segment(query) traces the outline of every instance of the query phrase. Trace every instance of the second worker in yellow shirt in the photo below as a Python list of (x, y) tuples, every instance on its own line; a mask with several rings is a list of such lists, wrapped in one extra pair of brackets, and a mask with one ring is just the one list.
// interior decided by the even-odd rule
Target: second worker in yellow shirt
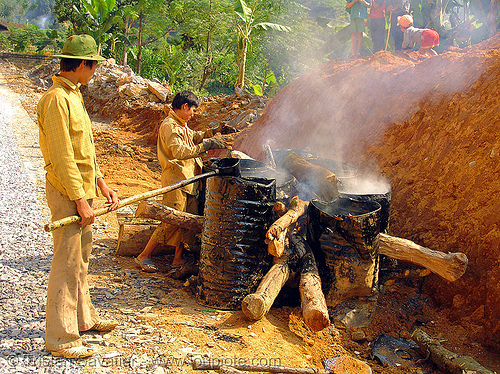
[[(191, 118), (199, 104), (199, 99), (195, 94), (189, 91), (181, 91), (174, 98), (171, 104), (172, 108), (160, 126), (157, 145), (158, 158), (162, 169), (161, 178), (161, 185), (165, 187), (200, 174), (202, 170), (202, 162), (201, 155), (208, 150), (230, 148), (232, 144), (232, 135), (213, 134), (212, 130), (202, 131), (191, 130), (187, 125), (187, 121)], [(166, 223), (161, 223), (152, 235), (145, 248), (135, 259), (136, 263), (146, 272), (158, 272), (157, 268), (151, 259), (151, 254), (160, 243), (175, 247), (175, 253), (172, 265), (173, 269), (183, 264), (183, 252), (184, 244), (195, 244), (195, 233)], [(167, 193), (163, 195), (163, 204), (180, 211), (198, 214), (198, 203), (196, 198), (199, 190), (199, 183), (194, 183)]]

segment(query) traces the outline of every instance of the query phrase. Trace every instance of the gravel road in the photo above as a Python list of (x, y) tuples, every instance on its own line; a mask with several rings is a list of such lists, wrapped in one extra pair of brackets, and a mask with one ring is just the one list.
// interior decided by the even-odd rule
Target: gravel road
[(43, 160), (38, 144), (38, 135), (36, 125), (23, 108), (17, 95), (10, 91), (3, 83), (0, 76), (0, 155), (0, 167), (0, 373), (72, 373), (80, 371), (77, 363), (69, 360), (52, 358), (44, 348), (44, 332), (46, 289), (52, 254), (52, 240), (50, 234), (45, 233), (42, 226), (50, 217), (44, 198), (44, 183)]

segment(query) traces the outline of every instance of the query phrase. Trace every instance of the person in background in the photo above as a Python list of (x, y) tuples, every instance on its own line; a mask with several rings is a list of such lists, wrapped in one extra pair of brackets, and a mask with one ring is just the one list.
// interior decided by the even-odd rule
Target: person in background
[[(199, 105), (199, 99), (195, 94), (189, 91), (181, 91), (174, 97), (168, 116), (162, 123), (159, 130), (157, 145), (157, 151), (162, 170), (161, 177), (161, 185), (165, 187), (200, 174), (202, 170), (202, 154), (211, 149), (230, 149), (232, 145), (234, 134), (228, 135), (214, 134), (214, 128), (206, 131), (193, 131), (187, 126), (187, 122), (193, 115), (195, 110)], [(159, 243), (175, 247), (175, 253), (171, 268), (176, 270), (172, 277), (177, 278), (190, 275), (189, 263), (185, 262), (183, 256), (184, 244), (195, 244), (195, 233), (166, 223), (161, 223), (154, 232), (143, 251), (136, 257), (135, 261), (145, 272), (158, 272), (158, 269), (151, 259), (152, 253)], [(167, 193), (163, 195), (163, 204), (180, 211), (198, 214), (198, 206), (197, 197), (199, 190), (199, 183), (194, 183)]]
[(76, 35), (68, 38), (63, 47), (61, 54), (53, 57), (60, 57), (60, 72), (52, 77), (53, 84), (40, 100), (37, 109), (40, 147), (45, 161), (47, 202), (52, 214), (53, 221), (69, 216), (77, 215), (81, 216), (81, 221), (53, 230), (54, 249), (47, 290), (45, 346), (53, 356), (69, 358), (82, 358), (92, 356), (93, 350), (84, 346), (80, 336), (81, 331), (108, 331), (117, 326), (116, 322), (101, 319), (91, 303), (87, 278), (89, 259), (92, 248), (92, 224), (96, 218), (91, 204), (99, 189), (110, 205), (111, 211), (119, 206), (118, 193), (107, 186), (97, 164), (90, 118), (87, 113), (79, 87), (88, 84), (94, 73), (98, 62), (105, 59), (97, 54), (96, 41), (90, 35)]
[(409, 15), (405, 15), (398, 17), (397, 21), (404, 33), (404, 39), (401, 48), (411, 50), (416, 44), (420, 44), (419, 53), (426, 56), (432, 56), (437, 54), (433, 47), (439, 46), (439, 34), (435, 30), (429, 29), (421, 29), (413, 26), (413, 18)]
[(391, 35), (394, 41), (395, 48), (395, 52), (399, 52), (402, 50), (403, 34), (397, 23), (397, 19), (399, 16), (408, 15), (410, 14), (410, 0), (387, 0), (387, 4), (386, 13), (389, 12), (390, 16), (390, 25)]
[(347, 2), (346, 7), (350, 13), (351, 43), (351, 56), (359, 56), (362, 44), (363, 38), (363, 33), (365, 29), (365, 21), (368, 16), (368, 9), (370, 5), (371, 0), (351, 0), (353, 1), (346, 0)]
[(386, 27), (385, 14), (386, 0), (373, 0), (369, 15), (370, 23), (370, 27), (371, 37), (373, 44), (373, 54), (385, 48), (385, 39)]

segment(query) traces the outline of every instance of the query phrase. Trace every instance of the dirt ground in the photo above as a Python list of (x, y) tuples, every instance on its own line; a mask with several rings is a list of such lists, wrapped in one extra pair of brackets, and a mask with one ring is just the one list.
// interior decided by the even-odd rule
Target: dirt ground
[[(492, 197), (498, 189), (497, 99), (499, 39), (464, 51), (451, 52), (420, 62), (416, 56), (401, 57), (382, 52), (370, 58), (332, 62), (285, 87), (279, 95), (267, 105), (263, 116), (242, 132), (235, 148), (262, 160), (262, 145), (267, 143), (276, 148), (313, 149), (320, 155), (379, 172), (392, 181), (391, 234), (407, 238), (425, 246), (447, 252), (465, 252), (469, 258), (469, 269), (464, 277), (453, 284), (432, 275), (426, 278), (402, 279), (388, 283), (379, 297), (374, 321), (367, 328), (346, 330), (340, 323), (315, 334), (303, 323), (299, 305), (272, 308), (269, 314), (258, 322), (248, 321), (241, 311), (228, 312), (206, 307), (197, 303), (193, 289), (163, 273), (150, 275), (139, 272), (131, 258), (113, 256), (118, 230), (117, 221), (110, 216), (100, 218), (98, 225), (106, 227), (96, 234), (90, 277), (93, 288), (107, 290), (98, 307), (121, 322), (127, 329), (117, 329), (100, 341), (101, 357), (129, 362), (131, 358), (143, 358), (145, 371), (153, 371), (159, 363), (170, 372), (191, 371), (188, 360), (199, 357), (291, 366), (322, 368), (325, 358), (346, 358), (344, 373), (359, 373), (349, 356), (367, 362), (375, 373), (443, 373), (423, 359), (414, 367), (384, 367), (370, 355), (373, 344), (381, 334), (408, 339), (413, 328), (419, 326), (453, 352), (471, 356), (490, 370), (500, 371), (500, 356), (496, 351), (494, 333), (498, 327), (498, 278), (499, 242), (496, 202)], [(159, 172), (154, 139), (155, 127), (164, 115), (158, 110), (146, 109), (117, 116), (112, 111), (93, 119), (98, 160), (108, 184), (118, 189), (121, 198), (159, 187)], [(23, 104), (32, 118), (42, 91), (26, 79), (24, 71), (2, 62), (2, 73), (10, 78), (11, 88), (23, 95)], [(194, 126), (200, 128), (227, 116), (227, 106), (243, 104), (235, 97), (213, 97), (193, 120)], [(109, 368), (110, 372), (126, 372), (130, 367), (119, 364)], [(155, 258), (160, 263), (169, 264), (172, 255)], [(90, 113), (96, 113), (98, 104), (90, 101)], [(459, 127), (457, 123), (471, 125)]]

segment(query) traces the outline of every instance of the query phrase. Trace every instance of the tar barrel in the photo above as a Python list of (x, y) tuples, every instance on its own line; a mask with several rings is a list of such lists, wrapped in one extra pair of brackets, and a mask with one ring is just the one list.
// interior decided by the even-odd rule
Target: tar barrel
[(307, 236), (316, 258), (327, 305), (330, 310), (348, 299), (368, 298), (376, 294), (378, 278), (378, 240), (381, 206), (376, 201), (362, 201), (340, 196), (330, 202), (322, 202), (314, 199), (310, 202), (308, 210)]
[(233, 310), (239, 309), (243, 298), (256, 290), (261, 279), (271, 267), (272, 258), (267, 252), (267, 246), (265, 242), (265, 234), (273, 220), (273, 207), (276, 200), (276, 180), (257, 177), (244, 178), (244, 172), (241, 177), (215, 177), (207, 180), (204, 213), (204, 220), (200, 258), (200, 265), (197, 296), (200, 303), (214, 308)]
[(340, 196), (350, 198), (359, 201), (363, 202), (364, 201), (368, 202), (373, 201), (379, 203), (381, 207), (380, 216), (380, 232), (388, 234), (389, 232), (390, 205), (391, 203), (391, 190), (390, 186), (385, 186), (374, 190), (362, 191), (357, 191), (353, 189), (346, 188), (346, 189), (341, 188), (339, 192), (340, 192)]

